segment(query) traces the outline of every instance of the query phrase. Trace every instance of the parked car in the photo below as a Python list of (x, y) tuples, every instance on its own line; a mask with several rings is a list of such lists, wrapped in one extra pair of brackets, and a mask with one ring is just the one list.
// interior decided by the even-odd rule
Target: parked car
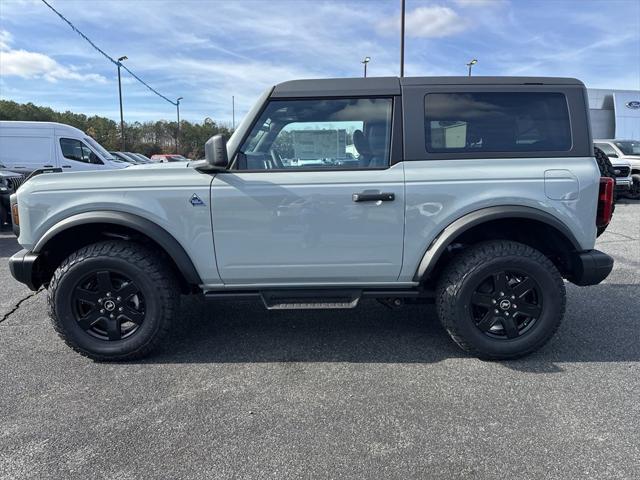
[[(513, 77), (430, 77), (303, 80), (281, 83), (265, 92), (227, 142), (219, 134), (206, 142), (206, 161), (72, 175), (41, 174), (25, 182), (11, 200), (20, 224), (14, 227), (24, 249), (9, 260), (13, 276), (34, 290), (45, 284), (54, 327), (67, 344), (82, 354), (98, 360), (126, 360), (145, 356), (165, 337), (178, 311), (180, 293), (203, 294), (210, 300), (256, 297), (269, 309), (355, 308), (362, 298), (375, 298), (394, 308), (409, 302), (435, 302), (442, 325), (461, 348), (486, 359), (510, 359), (530, 353), (547, 343), (559, 326), (566, 308), (565, 280), (581, 286), (598, 284), (610, 274), (614, 259), (595, 249), (596, 231), (611, 220), (614, 180), (601, 177), (594, 155), (584, 85), (576, 79)], [(353, 131), (338, 148), (295, 133), (311, 129)], [(284, 158), (325, 159), (311, 167), (282, 163)], [(339, 162), (353, 137), (356, 154), (346, 167)]]
[(142, 163), (138, 158), (131, 154), (123, 152), (115, 151), (110, 151), (109, 153), (114, 157), (123, 161), (130, 164), (135, 165)]
[(10, 204), (10, 196), (17, 191), (18, 187), (24, 182), (24, 175), (8, 170), (4, 165), (0, 163), (0, 228), (4, 228), (9, 227), (11, 223)]
[(635, 199), (640, 198), (640, 141), (630, 140), (604, 139), (598, 139), (593, 142), (599, 148), (608, 156), (614, 166), (619, 165), (620, 175), (622, 175), (629, 170), (629, 190), (626, 195)]
[(155, 162), (162, 162), (160, 163), (172, 162), (189, 161), (189, 159), (181, 155), (175, 154), (156, 154), (151, 156), (151, 160)]
[(613, 161), (600, 147), (602, 145), (598, 143), (594, 143), (595, 157), (598, 163), (602, 176), (607, 176), (613, 178), (615, 182), (615, 191), (616, 195), (625, 195), (631, 192), (633, 182), (631, 171), (631, 165), (629, 161), (613, 157)]
[(151, 163), (151, 159), (142, 154), (138, 153), (129, 152), (125, 152), (127, 155), (132, 156), (139, 160), (140, 163)]
[(127, 167), (127, 163), (114, 159), (100, 144), (80, 130), (71, 126), (52, 122), (0, 121), (0, 161), (12, 171), (28, 174), (36, 170), (46, 168), (61, 168), (65, 171), (77, 171), (115, 169)]

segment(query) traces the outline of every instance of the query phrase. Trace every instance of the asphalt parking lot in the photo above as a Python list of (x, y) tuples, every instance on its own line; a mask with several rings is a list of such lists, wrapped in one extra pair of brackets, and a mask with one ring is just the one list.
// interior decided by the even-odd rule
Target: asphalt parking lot
[(7, 258), (20, 248), (9, 233), (0, 234), (0, 479), (36, 478), (274, 478), (598, 478), (640, 479), (640, 202), (618, 204), (613, 223), (598, 242), (598, 248), (616, 257), (616, 268), (604, 284), (583, 288), (568, 285), (568, 313), (556, 337), (542, 350), (522, 360), (497, 363), (481, 361), (461, 353), (440, 328), (432, 308), (412, 306), (393, 312), (372, 301), (348, 312), (267, 312), (257, 303), (203, 303), (193, 299), (184, 303), (177, 332), (158, 354), (147, 360), (128, 364), (98, 364), (74, 353), (57, 337), (47, 320), (44, 291), (34, 295), (9, 276)]

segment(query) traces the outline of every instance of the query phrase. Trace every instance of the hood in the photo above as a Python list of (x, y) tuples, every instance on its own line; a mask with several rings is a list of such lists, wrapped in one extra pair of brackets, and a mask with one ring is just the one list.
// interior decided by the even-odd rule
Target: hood
[(98, 170), (86, 171), (46, 173), (33, 176), (23, 184), (20, 190), (25, 192), (40, 192), (65, 190), (74, 191), (116, 190), (122, 192), (132, 189), (174, 187), (182, 185), (191, 185), (194, 179), (206, 175), (188, 167), (188, 162), (161, 163), (134, 165), (121, 169)]
[(0, 178), (8, 178), (19, 177), (23, 177), (24, 175), (20, 173), (11, 171), (9, 170), (0, 170)]

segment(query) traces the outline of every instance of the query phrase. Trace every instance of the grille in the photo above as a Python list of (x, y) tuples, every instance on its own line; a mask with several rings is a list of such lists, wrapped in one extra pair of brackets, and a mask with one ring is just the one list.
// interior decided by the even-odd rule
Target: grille
[(7, 180), (9, 188), (14, 192), (16, 192), (20, 186), (24, 183), (25, 179), (23, 176), (18, 176), (14, 177), (11, 177)]
[(618, 166), (614, 167), (614, 170), (616, 177), (626, 177), (629, 175), (630, 171), (630, 167), (625, 166), (617, 167)]

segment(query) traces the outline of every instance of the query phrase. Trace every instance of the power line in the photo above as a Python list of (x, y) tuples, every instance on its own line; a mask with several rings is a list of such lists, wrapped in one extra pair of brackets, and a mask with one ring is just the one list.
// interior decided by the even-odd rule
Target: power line
[(66, 18), (45, 0), (40, 0), (69, 26), (74, 31), (78, 34), (92, 46), (96, 50), (111, 62), (116, 65), (120, 65), (124, 69), (133, 77), (155, 94), (175, 106), (177, 106), (176, 103), (160, 93), (135, 74), (127, 67), (110, 56), (96, 45), (95, 43), (84, 34), (70, 21)]

